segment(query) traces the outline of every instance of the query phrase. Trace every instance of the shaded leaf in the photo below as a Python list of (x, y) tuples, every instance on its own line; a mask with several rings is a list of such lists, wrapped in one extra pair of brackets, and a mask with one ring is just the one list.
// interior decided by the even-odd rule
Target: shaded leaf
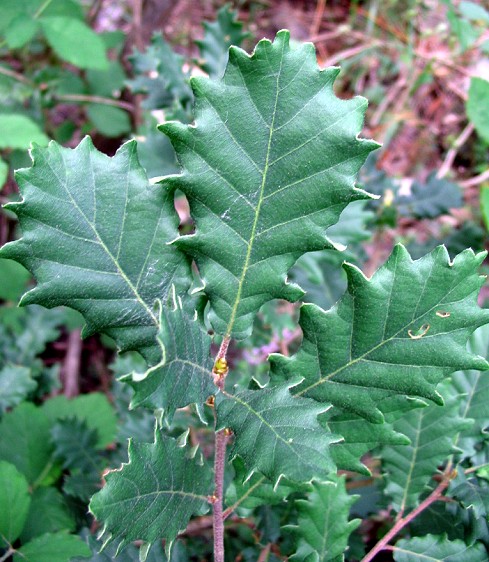
[(211, 306), (210, 320), (218, 333), (242, 338), (249, 334), (255, 314), (264, 303), (275, 297), (295, 301), (304, 294), (299, 288), (286, 282), (287, 271), (303, 253), (332, 247), (324, 231), (337, 221), (342, 210), (352, 201), (370, 197), (354, 187), (353, 178), (369, 152), (377, 146), (373, 141), (356, 139), (367, 103), (361, 98), (345, 101), (336, 98), (331, 87), (339, 69), (319, 70), (312, 44), (306, 44), (290, 50), (288, 31), (280, 31), (273, 43), (267, 40), (260, 41), (251, 57), (235, 46), (230, 49), (228, 66), (222, 80), (214, 82), (204, 78), (192, 78), (191, 82), (196, 100), (196, 124), (189, 127), (176, 123), (165, 123), (159, 128), (169, 136), (184, 170), (181, 175), (164, 178), (163, 183), (170, 189), (180, 188), (188, 198), (192, 216), (196, 223), (196, 234), (176, 239), (175, 244), (195, 257)]
[(459, 369), (488, 369), (486, 360), (467, 351), (466, 342), (475, 328), (489, 321), (488, 312), (477, 307), (477, 296), (483, 280), (476, 272), (485, 254), (476, 254), (468, 250), (459, 255), (451, 262), (444, 247), (440, 247), (414, 263), (402, 245), (397, 245), (386, 263), (368, 280), (354, 265), (344, 264), (348, 277), (348, 291), (335, 307), (326, 312), (314, 305), (302, 305), (300, 321), (304, 336), (301, 349), (291, 358), (271, 354), (272, 378), (279, 380), (302, 376), (305, 380), (293, 389), (295, 395), (309, 397), (361, 416), (373, 423), (383, 423), (384, 416), (378, 406), (383, 399), (395, 395), (405, 395), (423, 398), (442, 404), (442, 399), (435, 386), (453, 371)]
[(26, 367), (14, 365), (8, 365), (0, 369), (0, 412), (4, 411), (8, 408), (15, 406), (24, 400), (29, 393), (36, 389), (37, 383), (32, 379), (30, 369)]
[(34, 167), (17, 172), (17, 177), (24, 200), (7, 206), (18, 215), (24, 238), (2, 247), (1, 256), (15, 259), (27, 267), (37, 278), (38, 286), (23, 297), (22, 304), (38, 303), (48, 307), (67, 305), (81, 312), (87, 321), (83, 335), (103, 332), (114, 338), (122, 350), (137, 349), (144, 354), (153, 353), (152, 359), (157, 363), (159, 350), (154, 341), (158, 325), (158, 319), (152, 307), (156, 299), (165, 299), (173, 283), (180, 288), (187, 285), (188, 263), (184, 256), (166, 243), (177, 235), (178, 218), (172, 203), (172, 195), (159, 186), (150, 186), (137, 158), (135, 142), (125, 143), (112, 159), (97, 151), (87, 137), (75, 150), (65, 149), (52, 142), (47, 149), (36, 149), (32, 152)]
[[(461, 460), (474, 455), (478, 444), (483, 440), (487, 440), (489, 436), (487, 430), (489, 426), (489, 414), (487, 406), (489, 402), (489, 374), (476, 371), (463, 371), (452, 374), (449, 390), (459, 403), (459, 415), (464, 418), (473, 420), (472, 425), (460, 432), (455, 441), (454, 445), (462, 450)], [(469, 350), (485, 358), (489, 357), (489, 326), (483, 326), (472, 335), (469, 342)]]
[(75, 18), (63, 16), (48, 16), (39, 19), (44, 34), (48, 43), (60, 58), (80, 68), (89, 69), (97, 69), (104, 70), (108, 68), (108, 60), (106, 56), (105, 47), (103, 42), (100, 36), (83, 22)]
[(130, 385), (136, 391), (131, 401), (131, 407), (143, 406), (154, 409), (162, 408), (171, 421), (176, 409), (184, 407), (192, 403), (202, 405), (208, 397), (216, 392), (212, 376), (213, 361), (210, 356), (211, 338), (202, 329), (197, 319), (192, 319), (182, 308), (180, 299), (175, 299), (173, 310), (160, 305), (158, 341), (161, 347), (161, 361), (142, 374), (134, 372), (120, 379)]
[(250, 509), (263, 505), (274, 505), (283, 502), (287, 496), (296, 491), (310, 491), (311, 484), (299, 484), (281, 478), (279, 483), (275, 487), (273, 482), (258, 472), (254, 472), (248, 479), (248, 471), (240, 457), (236, 457), (233, 462), (233, 467), (235, 471), (235, 475), (231, 484), (227, 487), (225, 496), (226, 504), (231, 507), (239, 500), (239, 507)]
[(412, 443), (408, 445), (384, 447), (381, 454), (383, 468), (386, 472), (386, 482), (385, 493), (392, 501), (392, 505), (398, 512), (402, 512), (417, 505), (421, 494), (428, 489), (428, 485), (440, 466), (454, 451), (454, 440), (460, 430), (471, 425), (471, 422), (458, 416), (459, 407), (457, 400), (451, 400), (443, 407), (433, 405), (407, 413), (393, 424), (394, 429), (408, 437)]
[(229, 6), (225, 5), (217, 11), (217, 20), (213, 22), (203, 22), (204, 32), (204, 39), (195, 41), (199, 49), (200, 55), (203, 60), (201, 67), (212, 78), (218, 78), (222, 77), (228, 61), (228, 55), (229, 47), (234, 46), (240, 46), (244, 39), (250, 36), (250, 33), (242, 33), (243, 24), (237, 20), (237, 13), (231, 10)]
[(23, 267), (15, 261), (11, 260), (0, 259), (0, 299), (15, 301), (22, 295), (30, 278), (29, 272)]
[(68, 495), (79, 499), (86, 503), (88, 503), (95, 492), (99, 491), (101, 484), (101, 475), (93, 470), (88, 472), (81, 472), (77, 471), (66, 476), (63, 483), (63, 492)]
[(409, 539), (403, 539), (397, 542), (393, 554), (395, 562), (418, 562), (421, 560), (428, 562), (483, 562), (487, 561), (487, 551), (481, 543), (477, 543), (473, 545), (466, 545), (464, 541), (460, 540), (450, 541), (442, 536), (428, 535), (424, 537), (416, 537)]
[(19, 537), (25, 524), (28, 515), (31, 499), (29, 493), (29, 485), (24, 475), (19, 472), (14, 465), (4, 461), (0, 461), (0, 547), (8, 547), (4, 540), (11, 544)]
[(56, 489), (52, 487), (34, 489), (27, 519), (20, 538), (23, 544), (37, 537), (46, 533), (53, 533), (64, 530), (69, 531), (74, 531), (76, 527), (76, 522), (67, 505), (61, 493)]
[(489, 485), (485, 480), (478, 478), (468, 478), (461, 469), (457, 474), (454, 480), (450, 481), (450, 486), (447, 494), (457, 499), (467, 509), (471, 508), (477, 518), (487, 518), (489, 511)]
[(463, 205), (462, 192), (458, 185), (445, 179), (438, 179), (434, 173), (428, 177), (427, 182), (414, 181), (411, 186), (411, 191), (410, 195), (397, 195), (395, 202), (400, 214), (404, 216), (409, 216), (421, 219), (424, 218), (435, 218), (441, 215), (449, 213), (451, 208), (459, 208)]
[(87, 108), (87, 116), (99, 132), (110, 138), (119, 137), (131, 131), (131, 123), (129, 115), (127, 112), (120, 108), (99, 104), (89, 104)]
[(13, 557), (14, 562), (70, 562), (71, 558), (75, 556), (90, 556), (90, 551), (86, 544), (77, 536), (71, 535), (65, 532), (61, 531), (53, 534), (48, 533), (34, 539), (17, 550)]
[(0, 149), (10, 148), (13, 149), (28, 149), (33, 142), (43, 146), (48, 143), (49, 139), (42, 131), (38, 124), (24, 114), (14, 114), (0, 114)]
[(156, 429), (154, 444), (129, 442), (129, 463), (107, 474), (105, 487), (93, 497), (90, 504), (90, 511), (103, 524), (108, 541), (118, 544), (121, 548), (138, 539), (151, 543), (165, 538), (167, 552), (179, 532), (184, 530), (192, 514), (199, 513), (206, 507), (212, 476), (210, 471), (199, 463), (198, 458), (191, 458), (188, 449), (177, 446), (177, 441), (164, 435)]
[(275, 483), (283, 476), (293, 481), (304, 482), (316, 478), (327, 478), (335, 469), (328, 449), (330, 444), (339, 440), (320, 425), (317, 419), (318, 414), (324, 411), (324, 407), (311, 400), (293, 397), (289, 390), (290, 384), (284, 384), (271, 388), (267, 387), (259, 390), (246, 390), (238, 392), (234, 395), (226, 394), (217, 404), (217, 422), (216, 429), (231, 428), (235, 434), (231, 457), (239, 455), (243, 460), (249, 474), (257, 470)]
[(489, 142), (489, 118), (487, 110), (487, 100), (489, 96), (489, 81), (482, 78), (472, 77), (470, 83), (470, 85), (466, 107), (468, 117), (475, 127), (480, 136), (486, 141)]
[(0, 423), (0, 459), (13, 464), (27, 479), (30, 485), (35, 483), (39, 485), (47, 474), (52, 458), (52, 447), (50, 441), (50, 422), (41, 409), (28, 402), (23, 402), (12, 411), (5, 414)]
[(381, 445), (405, 445), (410, 443), (409, 438), (395, 430), (391, 422), (415, 408), (423, 407), (425, 403), (402, 396), (394, 396), (378, 402), (377, 406), (384, 416), (388, 416), (390, 423), (372, 423), (366, 420), (361, 416), (348, 411), (343, 411), (339, 408), (334, 408), (320, 418), (334, 434), (341, 435), (344, 440), (338, 443), (334, 443), (331, 448), (331, 453), (336, 465), (343, 470), (350, 470), (369, 475), (369, 470), (361, 463), (361, 458), (369, 451)]
[(92, 392), (92, 393), (75, 397), (70, 399), (64, 396), (57, 396), (45, 401), (42, 407), (44, 413), (46, 414), (53, 424), (57, 421), (65, 418), (74, 417), (80, 422), (85, 423), (88, 429), (95, 432), (97, 437), (96, 444), (97, 448), (104, 448), (115, 440), (117, 429), (117, 417), (114, 408), (105, 395), (98, 392)]
[(284, 528), (292, 532), (298, 538), (297, 547), (297, 552), (290, 558), (291, 562), (326, 562), (343, 560), (343, 554), (347, 547), (350, 534), (359, 526), (361, 519), (356, 519), (348, 522), (350, 508), (360, 496), (352, 496), (347, 493), (345, 486), (345, 477), (337, 477), (327, 482), (312, 482), (313, 490), (307, 496), (305, 500), (296, 500), (295, 504), (298, 510), (299, 516), (297, 526), (288, 526)]
[(89, 428), (86, 422), (73, 417), (59, 420), (51, 429), (51, 435), (54, 448), (54, 456), (61, 461), (62, 466), (71, 470), (78, 469), (85, 472), (93, 471), (98, 472), (98, 467), (96, 463), (97, 455), (96, 447), (97, 443), (97, 432)]

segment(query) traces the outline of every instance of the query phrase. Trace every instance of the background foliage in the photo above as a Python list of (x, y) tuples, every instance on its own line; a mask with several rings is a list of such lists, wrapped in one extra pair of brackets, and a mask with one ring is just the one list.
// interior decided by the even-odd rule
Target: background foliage
[[(360, 93), (370, 100), (363, 136), (384, 142), (361, 169), (358, 185), (381, 198), (352, 203), (326, 235), (347, 248), (342, 254), (326, 249), (300, 257), (289, 276), (306, 291), (300, 320), (298, 305), (279, 300), (263, 305), (253, 323), (251, 338), (230, 348), (231, 375), (239, 393), (216, 404), (218, 420), (241, 436), (232, 444), (237, 456), (227, 474), (227, 556), (229, 560), (360, 560), (401, 519), (414, 512), (443, 484), (448, 501), (429, 503), (393, 540), (381, 559), (487, 560), (489, 546), (488, 421), (489, 382), (459, 351), (450, 359), (460, 370), (436, 388), (448, 406), (396, 399), (384, 391), (372, 397), (387, 424), (379, 426), (345, 403), (319, 417), (332, 433), (347, 436), (346, 442), (332, 447), (333, 460), (317, 453), (314, 471), (336, 462), (343, 470), (340, 477), (311, 485), (294, 482), (298, 467), (285, 452), (274, 450), (280, 462), (271, 465), (269, 449), (257, 447), (254, 460), (262, 471), (248, 474), (247, 441), (260, 429), (258, 418), (240, 433), (240, 409), (251, 403), (258, 412), (302, 389), (288, 374), (295, 359), (274, 360), (271, 376), (281, 380), (274, 390), (259, 397), (247, 386), (251, 376), (263, 385), (269, 380), (267, 354), (295, 355), (305, 332), (300, 353), (322, 361), (322, 352), (308, 346), (308, 327), (339, 300), (340, 310), (349, 310), (347, 283), (359, 283), (352, 267), (339, 268), (345, 259), (370, 275), (384, 263), (396, 242), (402, 242), (416, 259), (443, 242), (452, 258), (468, 246), (477, 252), (485, 248), (489, 223), (488, 156), (488, 13), (480, 3), (447, 0), (437, 3), (378, 1), (349, 3), (299, 2), (234, 2), (230, 9), (219, 2), (111, 2), (71, 0), (3, 0), (0, 4), (0, 177), (2, 202), (17, 210), (18, 190), (11, 170), (31, 164), (27, 151), (32, 141), (45, 147), (50, 139), (72, 148), (89, 132), (100, 151), (91, 165), (109, 178), (111, 196), (118, 197), (125, 178), (111, 175), (121, 161), (133, 167), (131, 179), (153, 197), (144, 215), (149, 235), (158, 231), (162, 240), (194, 232), (186, 197), (175, 200), (180, 222), (163, 190), (143, 186), (145, 173), (153, 180), (179, 171), (171, 142), (155, 128), (157, 123), (174, 119), (191, 124), (195, 116), (189, 77), (204, 74), (218, 79), (226, 66), (229, 45), (249, 47), (287, 26), (293, 39), (314, 41), (321, 67), (341, 65), (334, 92), (343, 99)], [(137, 560), (145, 545), (132, 544), (120, 554), (111, 546), (101, 553), (93, 518), (87, 511), (88, 499), (99, 489), (105, 470), (127, 461), (127, 437), (140, 441), (131, 452), (143, 460), (134, 477), (146, 470), (144, 460), (174, 443), (169, 436), (188, 443), (172, 455), (197, 474), (195, 495), (204, 496), (212, 453), (211, 409), (188, 406), (211, 395), (209, 386), (199, 387), (190, 399), (172, 393), (172, 402), (161, 401), (161, 388), (152, 388), (145, 361), (131, 350), (136, 346), (150, 362), (159, 356), (157, 325), (164, 334), (184, 328), (185, 332), (166, 353), (175, 361), (188, 354), (181, 341), (198, 341), (195, 364), (207, 368), (210, 339), (178, 305), (160, 324), (147, 309), (156, 297), (172, 300), (171, 284), (153, 265), (151, 254), (144, 266), (142, 298), (131, 313), (148, 319), (146, 336), (134, 343), (133, 333), (117, 323), (121, 311), (113, 310), (100, 326), (95, 304), (78, 299), (84, 280), (73, 271), (72, 278), (81, 284), (72, 296), (74, 308), (94, 318), (79, 341), (83, 320), (72, 309), (15, 308), (15, 303), (32, 282), (25, 268), (8, 259), (0, 259), (0, 558), (38, 562)], [(193, 517), (187, 530), (176, 540), (171, 561), (209, 560), (211, 556), (211, 527), (201, 496), (183, 518)], [(316, 416), (322, 409), (306, 395), (294, 415), (308, 433), (297, 436), (303, 446), (319, 427)], [(189, 264), (163, 243), (150, 247), (174, 266), (172, 282), (184, 286)], [(20, 236), (12, 212), (4, 209), (0, 217), (0, 244)], [(79, 229), (80, 220), (69, 205), (52, 216), (53, 225)], [(472, 336), (470, 351), (488, 358), (489, 332), (483, 326)], [(75, 243), (65, 251), (88, 267), (109, 257), (79, 252)], [(107, 295), (121, 286), (132, 291), (124, 278), (110, 275), (99, 281)], [(121, 230), (107, 234), (123, 257), (133, 249)], [(169, 418), (155, 434), (152, 409), (163, 409)], [(147, 551), (148, 561), (168, 559), (158, 542)], [(422, 263), (441, 267), (435, 286), (447, 280), (438, 254)], [(71, 152), (58, 153), (53, 145), (46, 153), (54, 167)], [(72, 157), (88, 160), (93, 151), (86, 140)], [(380, 286), (388, 278), (392, 260), (376, 274)], [(35, 169), (18, 175), (19, 184), (34, 182)], [(193, 380), (195, 366), (179, 371), (184, 380)], [(183, 525), (177, 520), (168, 534), (175, 537)], [(164, 487), (167, 467), (154, 477)], [(127, 352), (115, 359), (115, 342)], [(440, 324), (454, 321), (442, 315), (433, 319)], [(192, 191), (179, 186), (192, 205)], [(365, 293), (378, 291), (375, 278)], [(484, 306), (486, 293), (484, 286), (478, 301)], [(436, 396), (426, 386), (420, 396)], [(454, 347), (440, 342), (441, 353)], [(129, 404), (149, 407), (128, 411)], [(128, 138), (114, 160), (108, 160)], [(114, 474), (106, 481), (116, 487)]]

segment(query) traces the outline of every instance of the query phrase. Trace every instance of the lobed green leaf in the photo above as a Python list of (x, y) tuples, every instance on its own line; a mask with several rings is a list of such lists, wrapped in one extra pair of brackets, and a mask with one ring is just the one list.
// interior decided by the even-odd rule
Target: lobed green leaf
[(114, 543), (119, 545), (119, 550), (135, 540), (142, 540), (149, 544), (165, 538), (168, 553), (178, 533), (185, 529), (192, 514), (200, 513), (205, 509), (211, 492), (210, 487), (212, 475), (207, 467), (185, 447), (179, 447), (176, 440), (165, 436), (157, 429), (155, 433), (155, 440), (153, 444), (129, 442), (129, 462), (118, 469), (106, 474), (106, 484), (102, 490), (93, 496), (89, 507), (94, 516), (104, 525), (105, 544)]
[(187, 196), (197, 233), (176, 239), (175, 244), (195, 258), (211, 305), (210, 321), (218, 333), (239, 338), (249, 335), (255, 314), (262, 304), (274, 298), (297, 300), (303, 293), (299, 288), (286, 282), (287, 271), (303, 253), (333, 247), (324, 231), (337, 221), (341, 212), (351, 201), (369, 198), (368, 194), (354, 187), (354, 177), (367, 156), (378, 145), (372, 141), (357, 139), (367, 102), (362, 97), (343, 102), (333, 94), (333, 83), (340, 69), (332, 68), (322, 71), (318, 68), (313, 45), (306, 44), (290, 49), (288, 31), (280, 31), (273, 42), (260, 40), (251, 57), (237, 47), (230, 48), (228, 65), (222, 80), (214, 81), (194, 77), (191, 82), (195, 97), (195, 126), (167, 123), (159, 127), (171, 140), (183, 169), (182, 175), (166, 177), (162, 182), (171, 190), (178, 188)]

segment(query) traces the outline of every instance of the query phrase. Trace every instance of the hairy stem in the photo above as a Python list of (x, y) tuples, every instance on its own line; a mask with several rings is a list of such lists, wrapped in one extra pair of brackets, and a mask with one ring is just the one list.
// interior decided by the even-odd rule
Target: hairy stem
[(214, 562), (224, 562), (224, 527), (223, 504), (223, 488), (227, 437), (225, 429), (215, 433), (215, 439), (214, 479), (215, 483), (213, 510), (214, 551)]
[(443, 493), (448, 486), (454, 475), (451, 469), (451, 464), (449, 463), (444, 472), (442, 480), (429, 496), (416, 508), (406, 516), (398, 519), (392, 528), (374, 547), (360, 562), (371, 562), (378, 553), (386, 549), (390, 549), (388, 543), (406, 526), (422, 512), (426, 509), (433, 503), (441, 498)]

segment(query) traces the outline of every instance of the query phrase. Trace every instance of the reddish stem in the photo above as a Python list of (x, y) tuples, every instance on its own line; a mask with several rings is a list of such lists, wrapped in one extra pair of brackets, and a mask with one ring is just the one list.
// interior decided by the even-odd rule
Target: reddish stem
[(224, 527), (223, 504), (223, 489), (227, 436), (224, 429), (215, 433), (215, 442), (214, 477), (215, 485), (213, 509), (214, 552), (214, 562), (224, 562)]
[(390, 549), (388, 542), (393, 538), (408, 524), (433, 503), (441, 498), (444, 491), (448, 486), (453, 476), (450, 466), (448, 466), (440, 483), (426, 499), (416, 508), (406, 516), (399, 519), (391, 529), (374, 547), (362, 560), (361, 562), (371, 562), (378, 553), (386, 549)]

